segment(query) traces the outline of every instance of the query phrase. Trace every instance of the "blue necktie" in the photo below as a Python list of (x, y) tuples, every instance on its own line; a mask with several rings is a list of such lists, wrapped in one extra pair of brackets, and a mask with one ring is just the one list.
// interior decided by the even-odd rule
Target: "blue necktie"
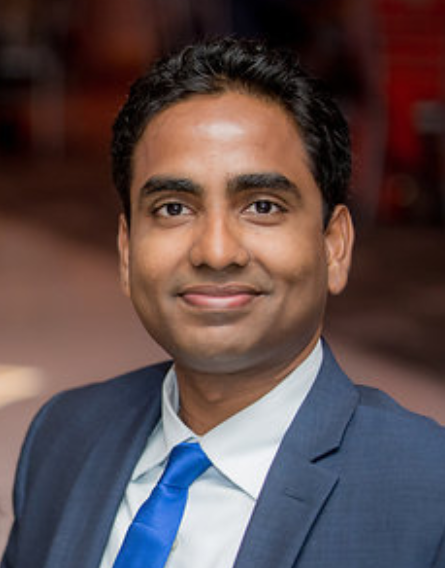
[(128, 530), (115, 562), (112, 568), (161, 568), (165, 565), (177, 533), (186, 504), (189, 486), (210, 466), (210, 461), (197, 443), (183, 443), (173, 447), (166, 467), (162, 476), (147, 500), (143, 503)]

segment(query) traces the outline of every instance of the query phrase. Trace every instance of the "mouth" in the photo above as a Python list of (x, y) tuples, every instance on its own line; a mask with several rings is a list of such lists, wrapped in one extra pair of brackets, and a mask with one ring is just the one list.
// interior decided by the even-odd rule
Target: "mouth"
[(216, 285), (199, 285), (187, 287), (180, 292), (179, 296), (185, 303), (191, 307), (216, 311), (239, 309), (245, 307), (262, 295), (262, 292), (251, 286), (238, 284)]

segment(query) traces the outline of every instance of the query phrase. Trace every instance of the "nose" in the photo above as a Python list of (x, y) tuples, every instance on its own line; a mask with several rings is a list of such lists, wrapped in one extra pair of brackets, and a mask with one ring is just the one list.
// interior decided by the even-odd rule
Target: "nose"
[(190, 250), (190, 261), (193, 266), (198, 267), (206, 266), (214, 270), (221, 271), (231, 267), (245, 267), (251, 258), (243, 240), (243, 234), (241, 228), (236, 225), (236, 221), (225, 216), (219, 212), (215, 212), (202, 218), (196, 229), (196, 235)]

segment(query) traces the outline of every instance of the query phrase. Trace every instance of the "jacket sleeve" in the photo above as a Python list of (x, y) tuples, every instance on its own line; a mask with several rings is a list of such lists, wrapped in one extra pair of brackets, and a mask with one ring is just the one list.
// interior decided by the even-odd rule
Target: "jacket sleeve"
[(21, 530), (23, 510), (24, 510), (27, 496), (27, 489), (29, 482), (29, 477), (30, 465), (33, 460), (33, 456), (38, 457), (39, 453), (34, 450), (40, 429), (45, 420), (50, 409), (59, 397), (59, 394), (44, 405), (32, 422), (22, 447), (16, 473), (14, 486), (13, 499), (13, 506), (14, 518), (13, 523), (3, 557), (0, 564), (0, 568), (25, 568), (30, 565), (33, 559), (23, 559), (21, 551), (23, 546)]

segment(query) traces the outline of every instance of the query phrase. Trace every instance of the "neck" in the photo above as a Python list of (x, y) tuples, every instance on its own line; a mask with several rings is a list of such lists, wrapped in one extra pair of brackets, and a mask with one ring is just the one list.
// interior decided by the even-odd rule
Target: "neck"
[(236, 372), (214, 374), (200, 371), (183, 366), (179, 362), (175, 364), (180, 396), (180, 417), (187, 426), (198, 435), (203, 435), (232, 416), (254, 403), (276, 387), (284, 378), (304, 361), (314, 348), (318, 338), (315, 338), (307, 347), (296, 356), (273, 367), (250, 368)]

